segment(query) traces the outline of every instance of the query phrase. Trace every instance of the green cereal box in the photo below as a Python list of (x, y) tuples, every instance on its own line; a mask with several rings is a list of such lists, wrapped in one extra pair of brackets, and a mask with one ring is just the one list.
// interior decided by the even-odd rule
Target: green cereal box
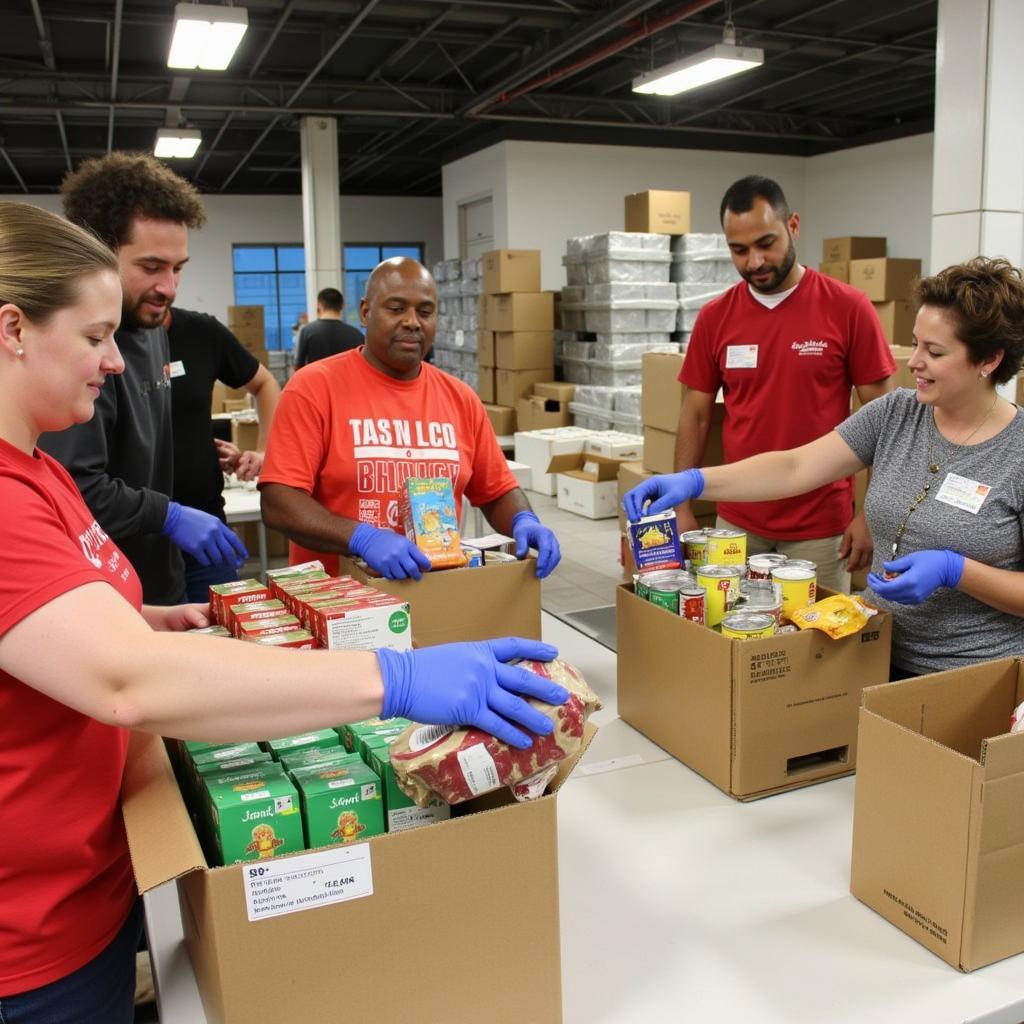
[(290, 772), (296, 769), (343, 761), (358, 760), (360, 755), (346, 751), (343, 746), (338, 745), (325, 748), (307, 748), (292, 752), (285, 752), (280, 755), (280, 765), (285, 771)]
[(207, 780), (211, 837), (220, 862), (225, 865), (248, 861), (258, 861), (305, 849), (299, 797), (294, 783), (275, 765), (276, 772), (254, 773), (251, 777), (240, 779), (236, 776)]
[(410, 720), (403, 718), (382, 719), (379, 716), (362, 721), (348, 724), (338, 727), (337, 731), (346, 749), (351, 752), (359, 752), (357, 741), (357, 736), (380, 735), (398, 734), (411, 724)]
[(197, 766), (212, 762), (222, 762), (256, 754), (260, 752), (260, 747), (255, 741), (238, 744), (213, 744), (204, 749), (190, 750), (186, 744), (193, 765)]
[(370, 767), (381, 780), (384, 802), (386, 826), (389, 833), (398, 832), (449, 819), (451, 815), (451, 807), (439, 798), (435, 798), (425, 807), (418, 807), (398, 786), (390, 760), (390, 744), (378, 744), (368, 748)]
[(339, 739), (335, 729), (323, 729), (276, 739), (271, 739), (264, 742), (263, 747), (272, 755), (275, 760), (279, 760), (282, 753), (294, 752), (314, 748), (324, 748), (335, 747), (339, 745)]
[(353, 760), (347, 763), (295, 770), (292, 776), (300, 793), (309, 848), (358, 841), (385, 833), (383, 803), (379, 778), (364, 764)]
[(212, 864), (218, 861), (220, 857), (214, 837), (213, 820), (210, 797), (210, 785), (225, 783), (232, 784), (264, 779), (282, 774), (281, 766), (269, 759), (255, 765), (230, 771), (213, 772), (207, 775), (197, 777), (194, 781), (194, 791), (189, 808), (196, 831)]
[(199, 763), (194, 765), (197, 776), (203, 777), (223, 772), (233, 772), (257, 766), (261, 764), (274, 762), (272, 756), (266, 751), (261, 750), (257, 752), (225, 760), (212, 760)]
[(366, 764), (372, 768), (372, 758), (375, 751), (384, 748), (388, 748), (401, 734), (402, 730), (389, 733), (377, 733), (357, 737), (357, 745), (358, 753)]

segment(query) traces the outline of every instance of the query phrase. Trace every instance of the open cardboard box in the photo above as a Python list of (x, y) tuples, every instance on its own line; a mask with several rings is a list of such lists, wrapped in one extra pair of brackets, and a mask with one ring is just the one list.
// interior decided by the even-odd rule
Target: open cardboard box
[(288, 1022), (347, 1019), (350, 1013), (383, 1021), (443, 1020), (449, 1024), (515, 1024), (562, 1021), (556, 795), (597, 730), (588, 724), (580, 753), (563, 763), (547, 794), (532, 802), (516, 803), (507, 788), (477, 799), (451, 820), (374, 838), (347, 848), (368, 847), (373, 892), (364, 897), (250, 922), (243, 878), (253, 863), (210, 869), (206, 863), (160, 737), (132, 735), (123, 789), (124, 818), (139, 890), (143, 892), (176, 878), (185, 940), (209, 1024), (250, 1024), (257, 1020)]
[(451, 642), (483, 640), (507, 636), (518, 636), (541, 639), (541, 585), (536, 576), (536, 558), (531, 556), (521, 561), (486, 565), (481, 567), (437, 570), (423, 574), (421, 580), (392, 580), (370, 575), (360, 565), (343, 556), (339, 560), (340, 571), (409, 603), (414, 641), (417, 646), (430, 646)]
[(557, 478), (557, 508), (593, 519), (613, 518), (617, 513), (617, 483), (619, 468), (624, 460), (596, 454), (580, 452), (552, 456), (546, 471)]
[(1008, 734), (1012, 712), (1024, 698), (1024, 663), (1018, 658), (1008, 658), (866, 689), (862, 695), (859, 732), (860, 751), (856, 786), (851, 880), (852, 894), (955, 968), (968, 972), (1024, 950), (1024, 734)]
[(862, 688), (888, 681), (891, 643), (891, 616), (879, 611), (861, 632), (835, 641), (816, 629), (758, 639), (732, 640), (637, 597), (629, 583), (617, 588), (617, 692), (620, 717), (733, 798), (747, 801), (853, 772), (857, 755), (857, 717)]

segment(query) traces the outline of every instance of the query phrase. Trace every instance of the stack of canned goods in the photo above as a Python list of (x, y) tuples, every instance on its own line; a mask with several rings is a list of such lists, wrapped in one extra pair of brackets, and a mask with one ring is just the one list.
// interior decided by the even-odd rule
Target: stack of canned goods
[(813, 562), (788, 559), (780, 553), (759, 554), (746, 558), (746, 533), (716, 528), (687, 532), (681, 538), (686, 569), (634, 574), (634, 582), (637, 595), (680, 616), (721, 631), (723, 636), (739, 639), (772, 636), (796, 609), (814, 603), (816, 596), (816, 567)]

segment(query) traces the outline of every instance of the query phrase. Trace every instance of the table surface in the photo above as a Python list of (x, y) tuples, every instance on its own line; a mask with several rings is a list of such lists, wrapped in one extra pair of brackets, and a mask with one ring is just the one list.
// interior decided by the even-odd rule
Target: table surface
[[(558, 796), (560, 895), (564, 1023), (569, 1024), (643, 1024), (668, 1020), (747, 1021), (768, 1024), (829, 1024), (975, 1022), (1014, 1024), (1024, 1018), (1024, 956), (1018, 956), (964, 976), (850, 896), (849, 881), (854, 778), (845, 778), (743, 805), (730, 799), (616, 717), (614, 653), (546, 613), (543, 634), (583, 673), (606, 705), (593, 719), (602, 729)], [(171, 882), (145, 897), (161, 1021), (165, 1024), (203, 1024), (205, 1019), (183, 941), (175, 887)]]

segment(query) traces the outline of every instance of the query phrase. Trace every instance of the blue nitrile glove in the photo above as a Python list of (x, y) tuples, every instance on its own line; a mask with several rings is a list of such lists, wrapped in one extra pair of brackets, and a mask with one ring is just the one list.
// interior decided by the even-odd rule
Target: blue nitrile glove
[(526, 749), (534, 739), (509, 723), (516, 723), (541, 736), (552, 732), (552, 722), (516, 694), (524, 694), (554, 705), (564, 704), (570, 694), (564, 687), (520, 667), (504, 663), (518, 657), (548, 662), (558, 655), (555, 646), (524, 638), (510, 637), (482, 642), (455, 643), (401, 652), (384, 649), (376, 651), (384, 685), (383, 718), (404, 717), (422, 723), (476, 727), (512, 746)]
[[(679, 473), (653, 476), (628, 492), (623, 499), (623, 506), (630, 522), (636, 522), (644, 515), (651, 515), (668, 510), (687, 501), (698, 498), (704, 490), (704, 476), (700, 469), (692, 468)], [(652, 502), (645, 512), (644, 505), (647, 501)]]
[(168, 509), (161, 533), (196, 560), (202, 566), (226, 564), (238, 567), (248, 558), (248, 551), (234, 532), (215, 516), (200, 510), (171, 501), (168, 505)]
[(560, 547), (553, 531), (542, 524), (536, 514), (528, 510), (521, 510), (512, 518), (511, 531), (516, 543), (515, 558), (524, 559), (531, 547), (537, 550), (536, 576), (540, 579), (547, 577), (558, 565), (561, 557)]
[(421, 572), (431, 570), (430, 559), (417, 547), (403, 536), (391, 530), (379, 528), (361, 522), (353, 532), (348, 544), (349, 553), (363, 559), (372, 568), (388, 579), (421, 579)]
[(913, 605), (922, 603), (939, 587), (955, 588), (960, 582), (965, 562), (965, 555), (946, 549), (915, 552), (882, 564), (886, 570), (901, 573), (896, 579), (886, 580), (872, 572), (867, 578), (871, 590), (880, 597), (897, 603)]

